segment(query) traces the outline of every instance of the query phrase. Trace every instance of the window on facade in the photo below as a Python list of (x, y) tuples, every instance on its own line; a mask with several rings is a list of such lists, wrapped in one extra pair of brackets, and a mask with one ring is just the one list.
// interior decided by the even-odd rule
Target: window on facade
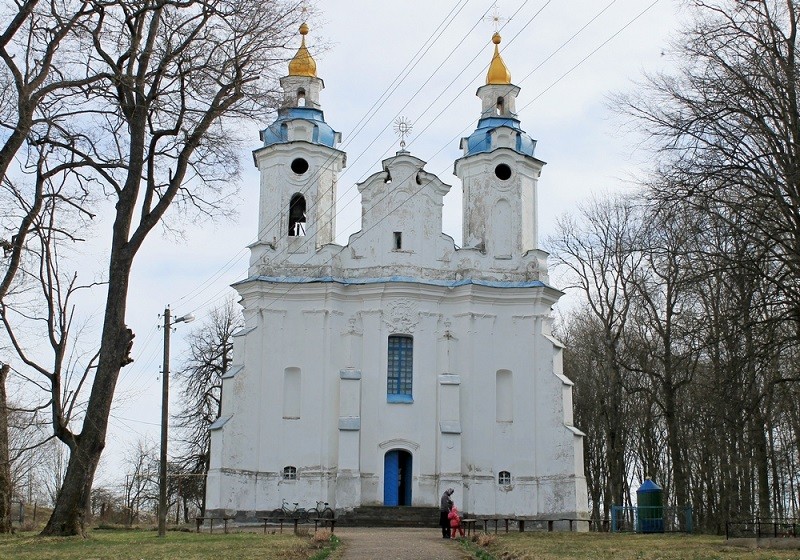
[(283, 470), (283, 480), (297, 480), (297, 471), (296, 467), (292, 466), (286, 466)]
[(498, 476), (498, 484), (501, 485), (510, 485), (511, 483), (511, 475), (509, 471), (501, 471)]
[(393, 232), (393, 245), (394, 250), (401, 250), (402, 248), (402, 233), (400, 232)]
[(307, 160), (303, 158), (295, 158), (290, 165), (291, 170), (295, 173), (299, 175), (305, 174), (309, 168), (309, 164)]
[(508, 370), (498, 370), (496, 373), (496, 422), (513, 422), (513, 401), (514, 397), (512, 372)]
[(496, 111), (497, 115), (503, 115), (504, 113), (504, 105), (505, 105), (503, 97), (499, 97), (497, 98), (496, 107)]
[(301, 412), (301, 369), (294, 367), (285, 368), (284, 375), (283, 398), (283, 419), (299, 419)]
[(306, 202), (304, 196), (296, 192), (291, 198), (289, 212), (289, 227), (288, 236), (305, 236), (306, 214)]
[(495, 169), (495, 174), (500, 180), (505, 181), (510, 178), (512, 173), (511, 168), (506, 164), (502, 163), (497, 165)]
[(297, 94), (297, 106), (300, 107), (305, 107), (306, 105), (306, 97), (305, 90), (301, 88), (302, 89), (298, 89)]
[(388, 338), (387, 396), (388, 402), (412, 402), (413, 356), (413, 338), (409, 336), (393, 335)]

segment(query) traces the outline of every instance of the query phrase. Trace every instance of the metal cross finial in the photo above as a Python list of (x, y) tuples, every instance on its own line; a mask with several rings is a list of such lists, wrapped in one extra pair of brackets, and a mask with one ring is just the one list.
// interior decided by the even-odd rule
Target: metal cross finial
[(495, 2), (493, 8), (492, 14), (484, 18), (484, 22), (485, 21), (493, 23), (495, 28), (495, 32), (499, 32), (502, 23), (509, 22), (510, 18), (506, 18), (501, 16), (500, 10), (497, 2)]
[(308, 2), (307, 0), (302, 0), (300, 4), (301, 10), (302, 20), (305, 22), (309, 13)]
[(406, 145), (405, 138), (412, 132), (413, 126), (410, 120), (402, 116), (397, 118), (394, 122), (394, 129), (396, 134), (401, 138), (400, 145), (401, 150), (404, 150)]

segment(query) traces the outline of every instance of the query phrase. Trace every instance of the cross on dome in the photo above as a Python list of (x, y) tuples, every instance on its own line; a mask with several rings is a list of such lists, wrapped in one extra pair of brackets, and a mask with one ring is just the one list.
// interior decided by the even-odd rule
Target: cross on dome
[(401, 116), (396, 119), (394, 123), (394, 128), (395, 132), (400, 138), (400, 147), (401, 151), (405, 151), (406, 144), (405, 139), (411, 132), (413, 128), (412, 122), (405, 117)]
[(510, 21), (510, 18), (506, 18), (501, 16), (499, 7), (496, 1), (493, 7), (493, 11), (492, 15), (484, 17), (484, 21), (493, 23), (496, 33), (500, 31), (501, 24)]
[(499, 45), (502, 39), (499, 32), (502, 23), (509, 21), (509, 18), (505, 18), (501, 16), (497, 3), (495, 1), (494, 5), (493, 14), (483, 19), (494, 24), (495, 30), (492, 40), (495, 46), (494, 54), (487, 73), (486, 84), (511, 84), (511, 74), (499, 53)]

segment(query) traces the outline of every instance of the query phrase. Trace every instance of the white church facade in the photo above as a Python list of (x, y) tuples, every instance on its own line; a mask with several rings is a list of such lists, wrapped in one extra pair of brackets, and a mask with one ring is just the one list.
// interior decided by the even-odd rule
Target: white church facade
[(562, 374), (562, 346), (551, 334), (551, 308), (562, 293), (548, 285), (547, 254), (537, 247), (537, 182), (544, 163), (534, 156), (535, 142), (521, 128), (515, 112), (516, 88), (496, 46), (486, 83), (478, 89), (481, 116), (475, 132), (460, 142), (463, 154), (454, 164), (463, 189), (463, 247), (441, 232), (443, 199), (451, 187), (424, 169), (425, 163), (402, 148), (358, 187), (362, 198), (362, 225), (345, 246), (334, 244), (337, 178), (347, 158), (337, 147), (341, 138), (325, 121), (319, 102), (323, 83), (305, 46), (306, 25), (302, 25), (303, 43), (281, 83), (286, 98), (276, 121), (261, 133), (262, 146), (253, 153), (261, 175), (259, 239), (252, 247), (248, 278), (237, 283), (247, 326), (235, 336), (234, 365), (223, 378), (221, 417), (211, 426), (211, 459), (207, 485), (207, 511), (258, 516), (289, 501), (306, 507), (323, 500), (340, 512), (364, 505), (437, 506), (442, 491), (452, 486), (456, 505), (472, 515), (588, 518), (582, 434), (572, 423), (572, 383)]

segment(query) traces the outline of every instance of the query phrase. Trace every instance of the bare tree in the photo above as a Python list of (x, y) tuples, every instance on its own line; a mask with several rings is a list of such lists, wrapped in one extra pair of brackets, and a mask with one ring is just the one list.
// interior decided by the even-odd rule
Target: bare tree
[(6, 392), (6, 380), (11, 367), (7, 364), (0, 363), (0, 533), (11, 533), (11, 492), (12, 488), (10, 455), (9, 451), (8, 412), (8, 404)]
[(792, 441), (791, 416), (775, 413), (800, 380), (796, 362), (785, 357), (795, 355), (800, 339), (800, 116), (797, 33), (800, 4), (795, 0), (701, 0), (691, 3), (691, 24), (677, 37), (672, 50), (680, 63), (675, 73), (651, 76), (635, 95), (619, 98), (620, 105), (648, 135), (658, 163), (648, 194), (666, 213), (691, 209), (702, 221), (690, 265), (698, 272), (697, 308), (707, 319), (697, 334), (699, 367), (694, 411), (718, 430), (719, 438), (704, 433), (693, 426), (686, 450), (697, 463), (712, 465), (710, 471), (691, 474), (694, 495), (708, 505), (708, 519), (718, 527), (740, 515), (782, 513), (780, 458), (776, 456), (776, 436)]
[[(0, 218), (0, 302), (4, 302), (12, 288), (22, 265), (27, 239), (48, 198), (52, 199), (53, 195), (42, 188), (47, 182), (47, 173), (42, 172), (44, 149), (41, 144), (35, 146), (36, 138), (45, 135), (49, 125), (61, 116), (63, 107), (50, 104), (54, 97), (67, 98), (93, 82), (101, 81), (102, 77), (93, 75), (74, 76), (64, 62), (70, 58), (68, 38), (79, 23), (92, 15), (94, 8), (91, 2), (64, 0), (23, 0), (11, 6), (5, 1), (0, 12), (0, 130), (4, 131), (0, 145), (0, 200), (5, 210)], [(10, 173), (13, 163), (30, 164), (31, 154), (36, 178), (34, 187), (28, 190)], [(0, 495), (10, 495), (10, 477), (0, 476)], [(71, 164), (55, 167), (54, 173), (64, 172)], [(9, 449), (0, 449), (0, 457), (9, 455)], [(0, 532), (11, 526), (0, 522)], [(0, 439), (0, 448), (8, 443)], [(9, 419), (5, 418), (0, 421), (7, 425)], [(79, 197), (72, 202), (80, 205)]]
[[(104, 80), (105, 76), (94, 74), (80, 74), (73, 70), (75, 44), (71, 37), (77, 27), (93, 16), (96, 7), (90, 2), (75, 0), (26, 0), (15, 3), (16, 12), (9, 9), (4, 10), (3, 28), (0, 34), (0, 101), (0, 129), (7, 131), (0, 146), (0, 188), (8, 191), (20, 211), (4, 217), (2, 225), (12, 234), (6, 239), (0, 239), (6, 261), (0, 261), (0, 302), (6, 297), (19, 270), (27, 236), (40, 213), (45, 200), (54, 196), (43, 189), (48, 174), (42, 172), (41, 164), (47, 150), (42, 146), (42, 138), (48, 136), (54, 124), (69, 115), (63, 103), (80, 94), (87, 87)], [(23, 165), (26, 159), (33, 160), (33, 167), (40, 171), (34, 189), (27, 190), (8, 172), (21, 153)], [(57, 166), (50, 174), (63, 172), (69, 166)], [(25, 144), (34, 145), (30, 154), (25, 153)]]
[(632, 355), (626, 366), (647, 376), (649, 383), (638, 387), (652, 393), (653, 401), (658, 407), (665, 427), (672, 486), (676, 505), (683, 506), (689, 503), (689, 471), (684, 451), (683, 428), (685, 415), (682, 409), (687, 389), (692, 379), (698, 355), (692, 330), (695, 324), (693, 317), (695, 293), (694, 284), (696, 277), (690, 253), (697, 230), (691, 209), (672, 208), (672, 211), (649, 211), (641, 229), (638, 243), (641, 260), (631, 283), (633, 296), (632, 311), (637, 317), (630, 322), (629, 337)]
[(694, 21), (676, 40), (673, 50), (680, 64), (677, 74), (652, 76), (637, 95), (619, 99), (623, 108), (646, 130), (660, 159), (655, 191), (663, 203), (688, 202), (703, 212), (714, 212), (717, 218), (743, 229), (775, 264), (764, 278), (775, 284), (792, 307), (787, 308), (791, 321), (800, 321), (800, 147), (800, 115), (797, 28), (800, 5), (794, 0), (701, 0), (692, 3)]
[(565, 272), (569, 287), (579, 290), (599, 325), (605, 358), (596, 364), (603, 369), (604, 381), (600, 398), (604, 405), (599, 413), (603, 415), (608, 489), (606, 493), (605, 513), (607, 517), (611, 504), (623, 505), (625, 501), (626, 459), (627, 432), (624, 413), (624, 366), (621, 354), (621, 346), (632, 298), (632, 282), (641, 257), (636, 240), (640, 223), (637, 209), (632, 200), (617, 198), (603, 201), (594, 200), (580, 208), (578, 218), (566, 217), (559, 220), (556, 234), (548, 240), (549, 249), (554, 255), (555, 266)]
[[(97, 354), (86, 356), (77, 369), (91, 391), (78, 419), (65, 414), (59, 377), (27, 355), (20, 338), (11, 335), (26, 364), (46, 377), (50, 386), (55, 435), (70, 448), (69, 463), (53, 514), (43, 533), (53, 535), (83, 534), (92, 481), (103, 449), (118, 374), (127, 357), (133, 334), (125, 325), (125, 311), (131, 270), (135, 257), (150, 232), (162, 221), (170, 206), (214, 216), (223, 212), (238, 171), (238, 134), (242, 119), (262, 119), (276, 106), (276, 75), (283, 70), (287, 54), (283, 47), (299, 22), (300, 6), (288, 0), (261, 1), (205, 0), (186, 2), (175, 0), (81, 2), (74, 5), (81, 13), (67, 33), (74, 56), (59, 71), (82, 71), (69, 90), (51, 100), (46, 108), (68, 118), (48, 122), (46, 133), (35, 137), (37, 145), (46, 146), (45, 181), (57, 182), (68, 173), (87, 189), (100, 185), (95, 194), (106, 196), (111, 203), (96, 210), (113, 213), (108, 263), (106, 303)], [(64, 299), (81, 284), (58, 266), (58, 251), (52, 244), (41, 252), (52, 259), (51, 270), (61, 272), (48, 278), (43, 294), (61, 296), (48, 304), (44, 317), (58, 334), (50, 340), (56, 354), (66, 352), (71, 316)], [(7, 306), (2, 313), (5, 326), (13, 334), (16, 326)], [(54, 242), (59, 224), (52, 222), (42, 228)], [(77, 431), (66, 419), (82, 425)]]
[(125, 472), (124, 500), (127, 513), (127, 524), (131, 525), (138, 520), (142, 508), (148, 504), (154, 505), (157, 499), (158, 471), (158, 453), (156, 445), (152, 441), (139, 439), (128, 452), (125, 459), (126, 473)]
[(178, 374), (182, 387), (182, 408), (175, 418), (181, 434), (181, 452), (177, 460), (188, 476), (183, 488), (183, 497), (194, 497), (202, 514), (205, 510), (205, 481), (209, 467), (210, 453), (210, 443), (209, 426), (220, 416), (222, 377), (230, 368), (233, 347), (232, 336), (245, 325), (240, 307), (230, 298), (223, 306), (215, 308), (211, 311), (207, 322), (189, 335), (189, 356)]

